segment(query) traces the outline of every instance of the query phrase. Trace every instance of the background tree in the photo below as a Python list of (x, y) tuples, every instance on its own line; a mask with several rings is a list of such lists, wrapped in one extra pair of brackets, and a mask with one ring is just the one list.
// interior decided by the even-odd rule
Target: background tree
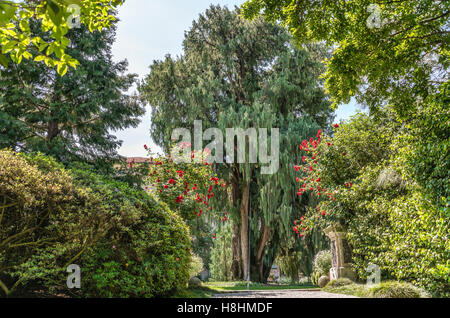
[(326, 81), (325, 85), (332, 98), (335, 105), (349, 102), (351, 96), (356, 96), (361, 103), (366, 103), (372, 110), (390, 102), (399, 115), (406, 116), (418, 109), (418, 99), (423, 100), (448, 79), (449, 56), (448, 43), (450, 35), (449, 26), (450, 4), (446, 1), (421, 0), (405, 1), (377, 1), (376, 4), (369, 0), (312, 2), (303, 0), (294, 2), (287, 0), (249, 0), (243, 6), (244, 17), (253, 18), (261, 14), (270, 21), (280, 21), (289, 29), (297, 43), (301, 44), (318, 41), (324, 41), (335, 47), (332, 58), (327, 62)]
[(391, 114), (392, 118), (402, 120), (404, 124), (414, 128), (412, 132), (416, 137), (412, 146), (414, 150), (406, 163), (414, 173), (413, 178), (424, 187), (424, 195), (433, 197), (434, 203), (441, 207), (447, 206), (450, 199), (450, 182), (448, 164), (450, 155), (447, 137), (450, 133), (448, 122), (449, 41), (450, 37), (449, 25), (450, 5), (448, 1), (421, 0), (401, 1), (377, 1), (375, 5), (371, 0), (339, 1), (320, 1), (256, 0), (249, 0), (243, 6), (243, 15), (248, 18), (254, 18), (261, 14), (270, 22), (280, 21), (288, 28), (299, 45), (322, 41), (334, 46), (332, 57), (327, 62), (325, 87), (331, 96), (334, 106), (348, 102), (353, 95), (360, 103), (369, 107), (373, 116), (382, 116), (380, 109), (388, 105), (393, 110)]
[(217, 281), (229, 281), (232, 279), (231, 270), (232, 256), (233, 258), (232, 251), (231, 242), (233, 231), (233, 226), (232, 222), (228, 222), (225, 226), (220, 227), (217, 231), (216, 237), (214, 240), (214, 245), (211, 251), (211, 261), (210, 268), (211, 278)]
[(152, 135), (156, 143), (168, 150), (173, 128), (192, 128), (194, 120), (203, 120), (203, 130), (215, 126), (223, 132), (230, 126), (243, 129), (280, 127), (280, 171), (273, 175), (261, 175), (261, 165), (229, 163), (217, 164), (217, 169), (231, 187), (230, 216), (234, 223), (232, 243), (233, 261), (239, 277), (246, 280), (249, 272), (248, 263), (249, 248), (248, 229), (251, 228), (250, 253), (252, 268), (252, 279), (265, 282), (280, 244), (294, 238), (289, 234), (294, 215), (302, 213), (303, 205), (296, 197), (296, 188), (290, 181), (293, 176), (292, 167), (297, 159), (294, 155), (298, 139), (313, 136), (319, 127), (327, 127), (331, 116), (328, 102), (317, 76), (323, 71), (321, 63), (312, 59), (308, 52), (295, 49), (290, 43), (290, 38), (282, 27), (266, 23), (260, 19), (250, 23), (239, 16), (239, 10), (234, 12), (217, 6), (211, 6), (193, 25), (187, 33), (183, 43), (184, 53), (181, 57), (174, 59), (168, 55), (164, 61), (154, 61), (150, 73), (140, 87), (141, 94), (152, 106)]
[[(192, 249), (194, 253), (202, 258), (205, 269), (209, 269), (210, 261), (210, 254), (216, 234), (213, 228), (228, 221), (228, 213), (222, 204), (214, 204), (214, 202), (226, 202), (228, 195), (228, 189), (226, 183), (217, 177), (213, 167), (205, 162), (195, 163), (189, 163), (185, 162), (175, 163), (174, 158), (170, 155), (154, 158), (149, 148), (149, 165), (144, 182), (146, 191), (152, 194), (167, 205), (172, 211), (177, 211), (189, 227), (192, 241)], [(192, 152), (188, 157), (203, 156), (203, 154)], [(131, 165), (135, 169), (140, 167)]]
[[(70, 42), (67, 33), (70, 28), (77, 27), (84, 25), (92, 32), (96, 30), (100, 31), (111, 26), (111, 22), (115, 20), (114, 10), (125, 2), (122, 0), (30, 0), (16, 1), (0, 0), (0, 64), (7, 68), (8, 62), (8, 55), (13, 62), (20, 64), (23, 59), (30, 60), (34, 57), (35, 62), (45, 61), (46, 66), (55, 68), (60, 75), (64, 75), (70, 66), (75, 68), (79, 62), (66, 52)], [(30, 27), (31, 20), (36, 20), (40, 22), (41, 31), (45, 33), (45, 37), (34, 34)]]
[[(31, 61), (24, 61), (19, 65), (12, 63), (0, 74), (0, 147), (9, 147), (24, 151), (40, 151), (54, 156), (58, 159), (64, 161), (81, 160), (93, 162), (109, 163), (117, 157), (117, 150), (121, 143), (110, 131), (136, 127), (140, 121), (139, 117), (144, 114), (144, 109), (135, 96), (126, 95), (126, 91), (135, 83), (137, 75), (126, 73), (127, 65), (125, 60), (117, 63), (113, 61), (111, 50), (115, 37), (115, 27), (91, 33), (86, 26), (82, 27), (70, 30), (67, 35), (72, 44), (66, 50), (80, 62), (80, 67), (67, 73), (65, 77), (60, 77), (55, 70)], [(32, 27), (40, 34), (38, 22)]]
[[(305, 184), (299, 194), (308, 195), (311, 191), (320, 201), (316, 208), (311, 208), (305, 218), (297, 221), (299, 232), (305, 235), (338, 223), (345, 229), (350, 243), (353, 248), (352, 259), (359, 276), (364, 279), (369, 275), (366, 270), (370, 263), (379, 265), (382, 272), (382, 279), (395, 279), (412, 283), (425, 289), (435, 296), (448, 297), (448, 292), (450, 267), (448, 261), (450, 218), (448, 208), (433, 204), (433, 197), (423, 196), (427, 189), (415, 180), (413, 171), (405, 164), (415, 150), (415, 129), (411, 126), (404, 125), (401, 121), (393, 120), (392, 111), (388, 108), (376, 118), (366, 114), (358, 114), (345, 123), (336, 126), (334, 137), (322, 136), (321, 141), (312, 140), (318, 146), (312, 151), (311, 142), (304, 141), (302, 145), (306, 159), (300, 168), (298, 177), (306, 176)], [(304, 166), (313, 168), (305, 171)], [(441, 167), (447, 163), (438, 163)]]

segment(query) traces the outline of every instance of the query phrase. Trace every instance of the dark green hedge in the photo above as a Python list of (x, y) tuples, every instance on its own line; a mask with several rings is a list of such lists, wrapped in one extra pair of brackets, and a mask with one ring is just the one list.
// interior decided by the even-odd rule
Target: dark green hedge
[[(12, 296), (27, 293), (32, 289), (44, 289), (47, 294), (64, 293), (84, 297), (158, 297), (167, 296), (186, 286), (189, 278), (190, 246), (189, 230), (181, 218), (167, 207), (143, 191), (134, 189), (123, 183), (95, 174), (88, 166), (74, 165), (69, 169), (42, 155), (25, 155), (2, 149), (0, 153), (0, 214), (4, 216), (0, 221), (0, 288), (3, 295), (8, 292)], [(67, 290), (66, 283), (68, 275), (65, 270), (69, 264), (78, 264), (81, 268), (82, 288), (76, 292)]]

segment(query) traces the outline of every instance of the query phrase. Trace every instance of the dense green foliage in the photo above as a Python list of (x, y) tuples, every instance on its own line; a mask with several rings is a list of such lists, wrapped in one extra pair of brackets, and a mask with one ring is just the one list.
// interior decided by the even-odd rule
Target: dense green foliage
[[(0, 73), (0, 147), (7, 147), (23, 151), (39, 151), (65, 162), (76, 160), (94, 162), (107, 166), (117, 159), (117, 150), (122, 143), (110, 132), (136, 126), (140, 123), (139, 116), (144, 115), (144, 109), (135, 96), (131, 96), (124, 93), (136, 82), (136, 75), (126, 73), (128, 61), (113, 62), (111, 50), (115, 37), (115, 24), (110, 29), (92, 33), (84, 26), (71, 30), (66, 34), (72, 43), (66, 50), (81, 63), (78, 68), (67, 73), (64, 77), (60, 77), (54, 70), (30, 61), (24, 61), (19, 65), (12, 64)], [(38, 26), (32, 26), (33, 31)]]
[[(284, 0), (250, 0), (244, 6), (244, 16), (254, 18), (260, 13), (270, 21), (281, 21), (293, 34), (299, 45), (323, 40), (334, 47), (332, 56), (327, 62), (326, 78), (325, 86), (335, 105), (348, 102), (355, 95), (360, 103), (369, 107), (374, 118), (378, 117), (380, 109), (389, 104), (392, 111), (391, 120), (401, 119), (410, 129), (411, 137), (415, 139), (414, 147), (406, 164), (413, 173), (411, 177), (420, 183), (438, 206), (448, 205), (450, 187), (449, 182), (448, 136), (450, 132), (448, 106), (449, 102), (448, 85), (449, 52), (447, 43), (450, 35), (448, 28), (449, 4), (445, 1), (422, 0), (400, 1), (382, 1), (374, 5), (372, 1), (363, 0), (320, 2), (298, 1), (294, 3)], [(374, 26), (372, 19), (377, 20)]]
[(325, 87), (335, 105), (349, 102), (351, 97), (356, 97), (361, 104), (369, 106), (370, 116), (359, 115), (338, 129), (335, 136), (322, 141), (317, 149), (307, 151), (310, 172), (299, 194), (307, 193), (311, 190), (327, 200), (312, 211), (305, 224), (325, 226), (338, 221), (345, 226), (354, 249), (353, 257), (360, 276), (366, 277), (365, 269), (369, 262), (380, 265), (384, 276), (412, 282), (428, 290), (437, 296), (448, 296), (450, 267), (448, 238), (449, 232), (449, 145), (448, 44), (448, 17), (450, 13), (448, 2), (427, 0), (373, 2), (364, 0), (310, 2), (312, 1), (250, 0), (244, 6), (244, 17), (253, 18), (261, 14), (272, 22), (279, 21), (290, 30), (298, 45), (305, 45), (311, 42), (324, 41), (333, 48), (332, 57), (326, 61)]
[[(67, 36), (69, 29), (84, 26), (92, 32), (96, 30), (100, 31), (110, 26), (111, 22), (115, 20), (114, 10), (125, 2), (121, 0), (41, 0), (37, 1), (23, 0), (16, 1), (0, 0), (0, 64), (7, 68), (8, 62), (7, 53), (14, 63), (20, 64), (23, 59), (28, 60), (34, 58), (34, 62), (44, 61), (48, 67), (54, 67), (60, 75), (64, 75), (70, 67), (76, 68), (79, 62), (65, 51), (71, 42)], [(34, 34), (31, 30), (30, 25), (32, 21), (39, 21), (41, 31), (45, 33), (45, 36)]]
[(313, 267), (313, 273), (311, 276), (312, 283), (316, 285), (318, 284), (318, 281), (321, 276), (329, 276), (329, 273), (332, 266), (331, 257), (331, 251), (329, 250), (326, 250), (318, 252), (314, 258)]
[(210, 268), (211, 278), (216, 281), (230, 281), (232, 277), (231, 276), (231, 266), (233, 258), (231, 245), (233, 229), (233, 226), (231, 222), (228, 222), (225, 226), (221, 227), (217, 232), (216, 237), (214, 241), (214, 246), (211, 251), (211, 261)]
[(65, 287), (67, 276), (66, 269), (69, 264), (78, 264), (82, 269), (82, 289), (75, 295), (102, 297), (142, 297), (163, 296), (185, 287), (189, 279), (190, 253), (190, 242), (189, 231), (183, 220), (166, 206), (141, 190), (136, 190), (125, 184), (94, 174), (88, 166), (76, 164), (69, 171), (52, 159), (41, 155), (21, 155), (2, 149), (0, 159), (0, 194), (1, 198), (0, 239), (0, 285), (4, 293), (11, 294), (19, 289), (28, 290), (34, 286), (40, 286), (49, 291), (69, 292)]
[(299, 279), (300, 265), (302, 257), (301, 252), (295, 251), (285, 253), (281, 253), (276, 257), (276, 262), (282, 274), (286, 275), (289, 279), (291, 284), (297, 283)]
[[(202, 258), (205, 269), (209, 269), (211, 249), (213, 245), (214, 227), (228, 221), (228, 212), (221, 202), (226, 201), (228, 195), (227, 186), (223, 180), (219, 179), (212, 166), (207, 164), (203, 160), (199, 163), (193, 162), (175, 162), (171, 155), (154, 158), (150, 152), (150, 165), (144, 180), (146, 190), (159, 200), (165, 203), (172, 211), (177, 211), (189, 227), (192, 238), (192, 249), (194, 253)], [(189, 156), (202, 156), (206, 154), (192, 152)], [(137, 165), (130, 170), (139, 169)]]
[(203, 261), (202, 258), (194, 254), (192, 254), (191, 257), (191, 262), (189, 276), (190, 278), (198, 276), (202, 271), (204, 267)]
[(243, 5), (245, 17), (253, 18), (261, 14), (270, 21), (281, 21), (289, 30), (299, 44), (322, 41), (334, 46), (333, 56), (327, 62), (326, 87), (335, 104), (348, 103), (353, 95), (361, 102), (374, 109), (389, 103), (393, 105), (396, 112), (406, 118), (419, 109), (422, 102), (443, 83), (448, 82), (449, 52), (448, 43), (450, 34), (448, 30), (448, 19), (450, 8), (448, 1), (421, 0), (397, 1), (380, 1), (362, 0), (340, 1), (313, 1), (303, 0), (294, 2), (289, 0), (250, 0)]
[(381, 282), (380, 284), (372, 285), (368, 285), (356, 284), (347, 279), (340, 279), (329, 282), (323, 289), (324, 291), (332, 293), (337, 293), (351, 295), (366, 298), (428, 298), (431, 296), (421, 289), (414, 286), (414, 285), (404, 282), (392, 281)]
[[(312, 187), (317, 196), (318, 191), (316, 187), (330, 195), (316, 207), (311, 210), (307, 218), (302, 221), (307, 230), (315, 227), (324, 228), (332, 224), (341, 223), (347, 231), (349, 240), (353, 248), (353, 261), (360, 277), (367, 277), (366, 269), (370, 263), (379, 265), (385, 278), (393, 278), (411, 282), (428, 290), (434, 295), (447, 296), (450, 284), (449, 241), (450, 221), (448, 209), (435, 204), (430, 198), (424, 195), (428, 192), (415, 181), (405, 163), (414, 151), (415, 141), (408, 127), (390, 119), (393, 117), (387, 109), (377, 120), (365, 114), (356, 115), (348, 122), (337, 128), (333, 138), (326, 137), (318, 144), (315, 163), (310, 159), (306, 159), (306, 166), (312, 166), (305, 188)], [(379, 118), (383, 118), (382, 125)]]

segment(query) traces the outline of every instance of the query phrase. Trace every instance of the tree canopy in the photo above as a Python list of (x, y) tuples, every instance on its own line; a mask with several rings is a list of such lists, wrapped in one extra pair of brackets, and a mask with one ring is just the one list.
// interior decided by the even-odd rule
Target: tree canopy
[(436, 92), (442, 84), (448, 81), (449, 53), (448, 43), (450, 39), (449, 23), (450, 5), (448, 1), (423, 0), (390, 1), (386, 0), (374, 2), (369, 0), (333, 1), (249, 0), (243, 6), (243, 15), (248, 18), (254, 18), (261, 14), (271, 22), (279, 21), (289, 29), (298, 44), (323, 41), (332, 46), (334, 50), (332, 58), (327, 61), (327, 70), (325, 74), (326, 88), (332, 97), (335, 106), (342, 103), (348, 103), (352, 96), (356, 96), (358, 101), (374, 109), (389, 103), (393, 105), (398, 114), (404, 117), (417, 110), (419, 101)]
[[(81, 63), (76, 70), (72, 70), (63, 77), (59, 76), (55, 70), (34, 62), (25, 60), (19, 65), (12, 63), (0, 74), (0, 146), (26, 151), (41, 151), (65, 162), (76, 160), (109, 163), (117, 157), (117, 150), (121, 143), (111, 132), (129, 127), (136, 127), (145, 111), (135, 96), (126, 93), (135, 82), (137, 75), (126, 73), (128, 64), (126, 60), (114, 63), (111, 48), (115, 38), (115, 25), (98, 32), (91, 33), (85, 25), (79, 28), (72, 29), (66, 34), (72, 45), (66, 50)], [(33, 24), (33, 30), (38, 35), (42, 34), (38, 26)]]
[[(70, 66), (74, 68), (78, 65), (78, 60), (65, 52), (70, 44), (67, 34), (70, 29), (85, 25), (92, 33), (95, 29), (99, 31), (109, 27), (115, 19), (114, 10), (125, 2), (122, 0), (26, 0), (18, 1), (0, 0), (0, 64), (7, 68), (8, 62), (7, 55), (11, 58), (12, 62), (20, 64), (23, 59), (30, 60), (34, 58), (35, 63), (43, 61), (48, 67), (54, 67), (60, 75), (64, 75)], [(46, 35), (35, 35), (31, 29), (30, 24), (33, 20), (39, 22), (41, 30)]]

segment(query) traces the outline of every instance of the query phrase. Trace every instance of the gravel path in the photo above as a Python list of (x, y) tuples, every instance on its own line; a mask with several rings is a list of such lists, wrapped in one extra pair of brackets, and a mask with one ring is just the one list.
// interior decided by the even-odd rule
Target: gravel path
[(357, 298), (359, 297), (347, 295), (327, 293), (320, 290), (271, 290), (269, 291), (247, 291), (231, 293), (218, 294), (213, 296), (213, 298)]

